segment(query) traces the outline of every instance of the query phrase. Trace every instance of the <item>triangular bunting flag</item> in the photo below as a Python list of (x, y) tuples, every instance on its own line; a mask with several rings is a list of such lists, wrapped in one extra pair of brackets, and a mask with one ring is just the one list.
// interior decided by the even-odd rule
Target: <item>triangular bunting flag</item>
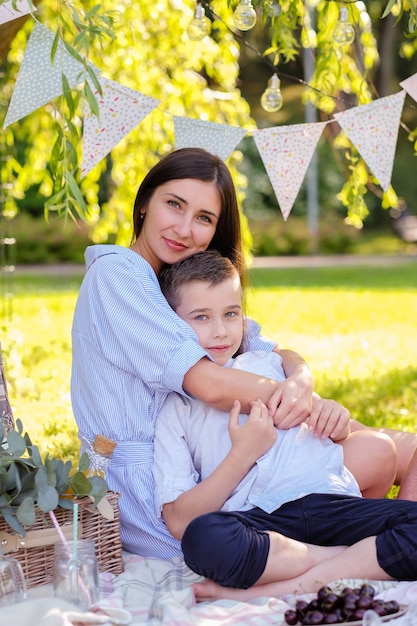
[(51, 61), (51, 53), (54, 37), (54, 33), (37, 22), (29, 38), (4, 123), (4, 128), (51, 101), (62, 94), (62, 74), (65, 74), (71, 89), (84, 79), (84, 68), (64, 47), (62, 43), (58, 45), (53, 65)]
[(95, 93), (99, 107), (99, 119), (94, 115), (87, 103), (84, 122), (83, 143), (83, 155), (81, 167), (83, 177), (102, 159), (136, 126), (159, 104), (159, 100), (144, 95), (139, 92), (119, 84), (111, 80), (100, 77), (99, 81), (102, 89), (102, 95)]
[(177, 149), (187, 147), (196, 147), (203, 148), (212, 153), (218, 156), (225, 161), (241, 140), (246, 135), (247, 131), (239, 127), (232, 126), (184, 117), (174, 116), (175, 143)]
[(313, 155), (318, 141), (327, 122), (317, 122), (260, 129), (254, 133), (253, 137), (269, 177), (285, 221), (288, 218)]
[[(17, 0), (14, 4), (13, 0), (7, 0), (0, 5), (0, 25), (28, 14), (32, 12), (32, 10), (29, 5), (28, 0)], [(37, 10), (37, 8), (33, 6), (33, 11)]]
[(349, 139), (358, 151), (378, 181), (383, 190), (387, 191), (390, 184), (401, 115), (406, 93), (402, 91), (394, 95), (381, 98), (371, 103), (359, 106), (334, 114), (334, 117), (345, 132)]
[(417, 73), (404, 80), (399, 83), (402, 88), (416, 101), (417, 101)]

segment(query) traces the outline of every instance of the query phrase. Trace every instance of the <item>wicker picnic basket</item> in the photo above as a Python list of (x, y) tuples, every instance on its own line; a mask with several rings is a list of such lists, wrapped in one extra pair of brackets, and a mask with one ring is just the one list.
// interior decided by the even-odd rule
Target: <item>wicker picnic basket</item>
[[(35, 523), (29, 527), (25, 527), (26, 535), (22, 537), (14, 532), (0, 515), (0, 544), (5, 554), (17, 559), (22, 566), (28, 588), (52, 582), (52, 569), (54, 554), (54, 543), (59, 541), (59, 536), (49, 515), (37, 509)], [(122, 548), (120, 532), (120, 524), (118, 503), (119, 494), (109, 491), (106, 498), (114, 510), (114, 519), (110, 520), (105, 518), (93, 505), (89, 497), (78, 499), (79, 509), (77, 537), (84, 539), (94, 539), (100, 572), (109, 572), (116, 575), (123, 572)], [(0, 407), (1, 419), (7, 432), (15, 427), (11, 407), (9, 403), (1, 353), (0, 343)], [(73, 536), (73, 510), (58, 508), (53, 512), (66, 538), (70, 540)]]

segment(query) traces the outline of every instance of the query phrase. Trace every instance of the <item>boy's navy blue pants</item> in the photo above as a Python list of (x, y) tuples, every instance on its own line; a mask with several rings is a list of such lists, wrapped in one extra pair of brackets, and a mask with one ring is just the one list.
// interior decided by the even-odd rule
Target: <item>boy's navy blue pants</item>
[(182, 540), (182, 547), (186, 564), (195, 572), (224, 586), (240, 588), (248, 588), (257, 581), (265, 569), (270, 545), (269, 536), (265, 531), (275, 531), (293, 539), (322, 546), (351, 545), (369, 536), (376, 536), (377, 557), (380, 567), (392, 578), (398, 580), (417, 580), (417, 502), (387, 499), (369, 499), (333, 494), (312, 494), (285, 504), (275, 511), (269, 514), (258, 508), (243, 512), (215, 512), (199, 516), (188, 525)]

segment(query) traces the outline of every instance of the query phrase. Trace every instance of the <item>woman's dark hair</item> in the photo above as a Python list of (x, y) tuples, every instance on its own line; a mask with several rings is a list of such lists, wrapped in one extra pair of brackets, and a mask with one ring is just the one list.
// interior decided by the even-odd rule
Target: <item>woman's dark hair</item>
[(242, 247), (242, 240), (240, 218), (235, 187), (229, 170), (225, 163), (220, 158), (201, 148), (183, 148), (174, 151), (163, 157), (148, 173), (143, 180), (138, 190), (134, 204), (133, 217), (134, 238), (138, 239), (143, 223), (141, 213), (146, 207), (156, 188), (172, 180), (185, 179), (192, 179), (215, 183), (221, 199), (221, 211), (215, 234), (207, 249), (218, 250), (221, 255), (230, 259), (238, 270), (242, 280), (246, 279), (246, 270)]

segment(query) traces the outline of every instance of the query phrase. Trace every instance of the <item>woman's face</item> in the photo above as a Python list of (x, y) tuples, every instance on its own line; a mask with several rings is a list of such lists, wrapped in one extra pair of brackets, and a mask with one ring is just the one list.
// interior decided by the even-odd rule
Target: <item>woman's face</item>
[(219, 192), (213, 182), (206, 182), (194, 179), (176, 179), (159, 186), (154, 192), (147, 206), (142, 211), (145, 215), (142, 229), (132, 248), (146, 259), (157, 274), (165, 263), (172, 264), (207, 248), (215, 233), (221, 211), (221, 202)]

